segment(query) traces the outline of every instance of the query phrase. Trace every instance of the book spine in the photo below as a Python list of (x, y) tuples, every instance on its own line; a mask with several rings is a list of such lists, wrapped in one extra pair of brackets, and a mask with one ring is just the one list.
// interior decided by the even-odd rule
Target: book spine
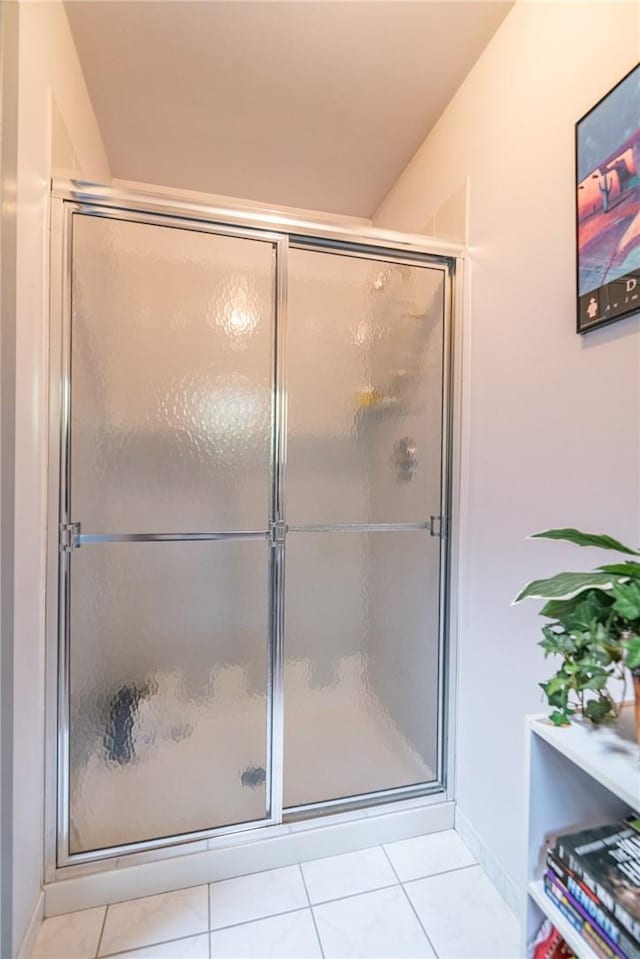
[(590, 923), (582, 917), (570, 903), (567, 896), (563, 895), (553, 883), (549, 877), (545, 875), (544, 882), (544, 888), (547, 896), (584, 940), (589, 944), (601, 959), (619, 959), (613, 948), (604, 942), (597, 933), (590, 928)]
[(578, 883), (582, 889), (598, 907), (602, 909), (607, 917), (622, 934), (624, 930), (615, 920), (606, 905), (588, 885), (584, 883), (572, 869), (551, 850), (549, 849), (546, 854), (546, 862), (547, 866), (557, 877), (562, 884), (568, 889), (569, 881)]
[[(564, 884), (560, 882), (555, 874), (548, 871), (545, 878), (549, 880), (558, 895), (563, 897), (566, 901), (584, 921), (588, 922), (601, 941), (616, 955), (620, 956), (624, 959), (637, 959), (628, 955), (624, 946), (615, 934), (611, 935), (610, 922), (607, 926), (605, 919), (599, 915), (598, 907), (589, 901), (584, 905), (584, 895), (582, 901), (574, 896)], [(602, 922), (597, 921), (602, 918)], [(605, 923), (605, 928), (601, 922)]]
[(600, 902), (636, 943), (640, 944), (640, 921), (636, 920), (609, 888), (595, 877), (581, 857), (577, 855), (567, 843), (566, 838), (557, 842), (556, 853), (558, 858), (593, 892)]
[(554, 855), (552, 851), (547, 852), (547, 864), (548, 868), (573, 898), (577, 901), (606, 938), (621, 949), (630, 959), (640, 959), (640, 948), (627, 932), (615, 919), (590, 889), (584, 884)]

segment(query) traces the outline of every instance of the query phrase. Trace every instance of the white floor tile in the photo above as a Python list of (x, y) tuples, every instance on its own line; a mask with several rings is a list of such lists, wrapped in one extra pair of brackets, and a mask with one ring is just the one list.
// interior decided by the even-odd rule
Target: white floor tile
[(374, 847), (301, 864), (310, 899), (313, 904), (359, 893), (395, 884), (397, 879), (381, 847)]
[(50, 918), (45, 920), (40, 929), (33, 949), (31, 959), (94, 959), (97, 951), (100, 934), (103, 924), (106, 907), (102, 906)]
[(308, 902), (299, 868), (295, 866), (289, 866), (218, 882), (210, 884), (211, 929), (216, 929), (297, 909), (306, 907)]
[(433, 957), (434, 953), (401, 887), (396, 886), (313, 907), (322, 945), (326, 959), (400, 959), (417, 959), (421, 957)]
[(440, 832), (387, 844), (384, 846), (399, 877), (402, 882), (432, 875), (450, 870), (475, 864), (476, 860), (456, 832), (451, 829)]
[(405, 887), (440, 959), (515, 959), (519, 952), (519, 924), (495, 888), (479, 866), (464, 869), (410, 882)]
[(211, 954), (214, 959), (292, 959), (319, 959), (321, 952), (310, 909), (307, 909), (211, 932)]
[(151, 896), (109, 906), (99, 955), (103, 956), (108, 954), (195, 935), (208, 931), (207, 886), (199, 886), (168, 893)]
[(144, 947), (117, 954), (117, 959), (209, 959), (209, 933)]

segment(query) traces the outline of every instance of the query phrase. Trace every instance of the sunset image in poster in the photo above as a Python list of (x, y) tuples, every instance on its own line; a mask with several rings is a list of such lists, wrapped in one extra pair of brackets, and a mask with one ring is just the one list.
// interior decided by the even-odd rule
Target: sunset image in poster
[(577, 124), (577, 201), (579, 330), (640, 310), (640, 65)]

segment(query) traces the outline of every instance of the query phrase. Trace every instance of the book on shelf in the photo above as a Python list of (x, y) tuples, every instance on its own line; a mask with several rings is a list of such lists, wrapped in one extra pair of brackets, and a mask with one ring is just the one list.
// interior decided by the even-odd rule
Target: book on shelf
[(548, 872), (543, 879), (545, 892), (549, 898), (579, 934), (591, 947), (601, 959), (624, 959), (624, 955), (620, 949), (615, 947), (594, 924), (588, 916), (581, 911), (576, 902), (554, 877), (552, 873)]
[(593, 894), (594, 898), (635, 944), (636, 949), (640, 949), (640, 833), (631, 822), (619, 822), (562, 835), (557, 839), (554, 850), (556, 859)]
[(640, 951), (632, 941), (619, 929), (602, 908), (596, 903), (588, 892), (572, 877), (568, 875), (566, 884), (559, 877), (556, 871), (549, 865), (544, 881), (545, 892), (553, 900), (565, 917), (602, 959), (640, 959)]

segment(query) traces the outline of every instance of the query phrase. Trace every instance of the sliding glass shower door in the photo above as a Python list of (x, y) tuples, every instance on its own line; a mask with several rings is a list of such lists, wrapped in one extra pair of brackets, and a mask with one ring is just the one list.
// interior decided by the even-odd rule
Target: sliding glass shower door
[(266, 819), (269, 815), (267, 757), (269, 745), (270, 551), (268, 539), (271, 501), (276, 242), (77, 213), (73, 216), (71, 309), (66, 514), (72, 521), (65, 571), (68, 649), (68, 841), (71, 854)]
[(422, 793), (442, 786), (445, 543), (449, 262), (420, 254), (214, 223), (160, 211), (92, 205), (75, 200), (61, 204), (63, 262), (59, 535), (58, 865), (264, 826), (316, 810)]
[(287, 354), (288, 387), (287, 548), (284, 801), (287, 808), (318, 804), (432, 782), (438, 777), (439, 724), (441, 547), (436, 518), (441, 514), (445, 272), (431, 267), (321, 249), (290, 249)]

